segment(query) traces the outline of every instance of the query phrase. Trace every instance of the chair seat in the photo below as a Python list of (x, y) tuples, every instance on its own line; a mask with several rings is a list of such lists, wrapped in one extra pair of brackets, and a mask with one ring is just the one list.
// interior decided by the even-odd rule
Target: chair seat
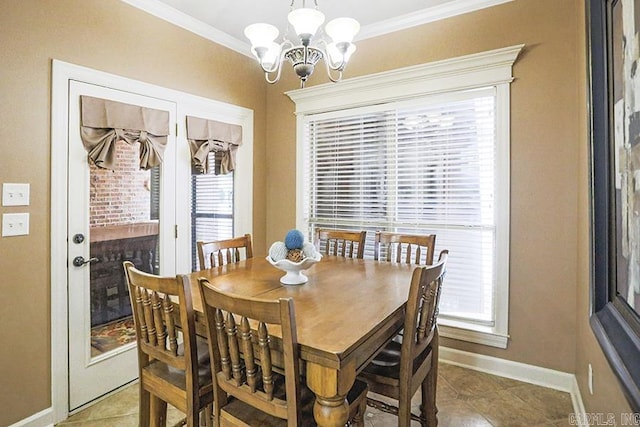
[[(206, 339), (196, 335), (196, 345), (197, 357), (198, 365), (201, 366), (210, 365), (210, 358), (208, 346), (208, 342)], [(184, 347), (182, 343), (178, 345), (178, 355), (184, 355)]]
[[(397, 385), (399, 381), (400, 371), (401, 349), (402, 344), (396, 341), (391, 341), (385, 347), (364, 369), (360, 375), (363, 378), (375, 378), (375, 382), (386, 384), (393, 386)], [(427, 347), (419, 356), (414, 359), (412, 375), (424, 364), (425, 359), (432, 357), (431, 347)], [(374, 391), (375, 385), (373, 387), (371, 382), (368, 381), (371, 391)]]
[[(147, 372), (159, 378), (157, 379), (167, 383), (186, 391), (186, 378), (185, 371), (174, 368), (160, 361), (155, 361), (143, 368), (143, 374), (144, 376)], [(198, 368), (198, 384), (200, 387), (200, 395), (205, 395), (212, 391), (212, 385), (211, 370), (210, 363), (206, 365), (200, 365)]]
[[(200, 337), (196, 337), (196, 342), (198, 359), (198, 383), (201, 388), (201, 395), (207, 394), (212, 392), (212, 387), (201, 387), (212, 383), (211, 368), (209, 355), (208, 344), (206, 340)], [(160, 378), (164, 381), (182, 389), (186, 389), (186, 382), (185, 371), (178, 369), (157, 360), (142, 369), (147, 371)], [(184, 350), (183, 344), (180, 344), (177, 351), (179, 355), (184, 355)]]
[[(282, 427), (287, 427), (287, 420), (275, 417), (257, 409), (256, 408), (230, 396), (229, 401), (221, 410), (221, 426)], [(313, 407), (315, 396), (309, 388), (305, 386), (301, 388), (300, 405), (305, 427), (310, 426), (316, 426), (313, 414)], [(353, 406), (359, 399), (366, 399), (366, 394), (367, 384), (357, 379), (347, 396), (348, 405)], [(274, 382), (276, 387), (274, 391), (274, 396), (284, 399), (285, 397), (284, 379), (281, 375), (277, 375)]]
[(401, 343), (394, 341), (390, 341), (385, 347), (385, 348), (370, 362), (376, 366), (385, 367), (392, 367), (400, 365), (401, 347)]

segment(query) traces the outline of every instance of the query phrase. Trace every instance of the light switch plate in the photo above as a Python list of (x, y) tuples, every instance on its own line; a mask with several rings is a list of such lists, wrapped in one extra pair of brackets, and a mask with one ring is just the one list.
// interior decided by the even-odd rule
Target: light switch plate
[(3, 206), (25, 206), (29, 205), (29, 199), (30, 185), (27, 183), (4, 183), (3, 186), (2, 198)]
[(6, 213), (2, 215), (2, 237), (25, 235), (29, 235), (29, 213)]

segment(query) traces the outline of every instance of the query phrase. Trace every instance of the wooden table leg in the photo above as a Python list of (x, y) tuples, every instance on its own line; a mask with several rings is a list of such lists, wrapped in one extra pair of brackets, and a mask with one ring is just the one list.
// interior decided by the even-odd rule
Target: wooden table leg
[(348, 420), (349, 411), (346, 396), (353, 385), (356, 375), (354, 364), (350, 364), (339, 370), (325, 367), (312, 362), (307, 361), (306, 365), (307, 377), (307, 384), (311, 390), (315, 393), (316, 397), (313, 410), (315, 419), (319, 427), (343, 427)]

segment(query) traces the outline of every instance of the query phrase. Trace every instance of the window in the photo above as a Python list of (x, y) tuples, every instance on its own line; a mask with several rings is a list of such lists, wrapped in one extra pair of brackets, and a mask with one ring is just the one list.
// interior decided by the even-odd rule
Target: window
[[(191, 213), (192, 222), (191, 231), (192, 271), (199, 270), (196, 241), (201, 240), (208, 241), (232, 238), (234, 234), (233, 226), (234, 220), (233, 214), (234, 186), (234, 173), (215, 175), (212, 169), (210, 174), (192, 174), (192, 198)], [(209, 157), (209, 162), (215, 162), (215, 152), (210, 152)]]
[[(365, 257), (373, 256), (373, 235), (376, 230), (437, 235), (436, 254), (444, 248), (450, 251), (447, 279), (440, 306), (441, 333), (445, 336), (506, 348), (508, 308), (509, 156), (508, 85), (512, 79), (503, 77), (505, 63), (492, 62), (488, 58), (507, 54), (509, 72), (521, 45), (517, 47), (404, 70), (343, 82), (339, 85), (312, 88), (288, 93), (296, 103), (298, 118), (298, 227), (312, 233), (315, 227), (332, 227), (344, 229), (364, 229), (369, 231)], [(474, 69), (479, 59), (496, 73), (489, 79), (486, 70)], [(451, 78), (445, 71), (458, 73), (458, 79)], [(322, 94), (325, 101), (317, 101)]]
[(309, 142), (309, 186), (306, 221), (311, 233), (315, 227), (332, 227), (344, 229), (365, 229), (370, 231), (365, 256), (373, 257), (373, 234), (375, 230), (437, 235), (437, 249), (446, 248), (451, 251), (446, 285), (440, 307), (442, 315), (493, 325), (493, 309), (495, 225), (494, 207), (495, 97), (492, 89), (479, 92), (461, 93), (442, 98), (389, 104), (321, 115), (310, 115), (306, 121), (306, 138)]

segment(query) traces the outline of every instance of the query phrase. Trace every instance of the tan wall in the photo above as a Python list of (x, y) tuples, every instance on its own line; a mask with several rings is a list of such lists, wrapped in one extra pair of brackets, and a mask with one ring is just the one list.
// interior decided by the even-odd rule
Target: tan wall
[[(511, 227), (509, 344), (506, 350), (452, 340), (443, 340), (445, 346), (571, 373), (577, 373), (583, 396), (588, 392), (585, 383), (586, 363), (593, 363), (596, 379), (596, 394), (584, 398), (588, 408), (627, 410), (618, 385), (595, 341), (588, 325), (588, 186), (584, 2), (580, 0), (519, 0), (510, 3), (388, 35), (360, 42), (346, 73), (348, 78), (524, 43), (525, 47), (513, 69), (515, 79), (511, 87)], [(267, 137), (270, 159), (267, 194), (267, 242), (278, 240), (295, 223), (295, 172), (290, 166), (295, 160), (295, 130), (294, 105), (282, 92), (297, 88), (298, 83), (291, 70), (285, 70), (286, 80), (268, 90)], [(309, 84), (324, 83), (323, 71), (320, 67)]]
[[(115, 0), (3, 0), (0, 18), (0, 93), (3, 101), (0, 105), (0, 182), (29, 182), (31, 186), (31, 233), (28, 237), (0, 238), (0, 269), (3, 279), (0, 318), (3, 328), (0, 350), (0, 426), (14, 423), (50, 406), (50, 238), (50, 66), (53, 58), (250, 108), (255, 111), (254, 172), (254, 238), (257, 253), (265, 253), (267, 244), (280, 239), (295, 223), (295, 121), (292, 102), (282, 92), (299, 87), (288, 69), (281, 83), (266, 89), (252, 61)], [(586, 121), (583, 4), (582, 0), (521, 0), (359, 43), (346, 77), (356, 76), (523, 43), (527, 46), (513, 68), (516, 80), (512, 85), (512, 163), (510, 341), (507, 351), (447, 340), (447, 346), (577, 374), (587, 411), (629, 411), (618, 386), (588, 326), (588, 161)], [(594, 366), (596, 393), (589, 396), (586, 384), (586, 364)], [(0, 213), (26, 211), (22, 208), (0, 207)], [(310, 84), (324, 82), (320, 68)]]
[(25, 182), (31, 184), (31, 205), (26, 208), (0, 207), (0, 213), (28, 211), (31, 215), (30, 236), (0, 238), (1, 305), (0, 362), (0, 425), (7, 426), (51, 406), (50, 391), (50, 124), (51, 60), (56, 59), (249, 108), (254, 110), (254, 182), (255, 190), (253, 223), (256, 253), (264, 253), (265, 231), (265, 122), (266, 88), (261, 76), (250, 59), (149, 15), (118, 0), (3, 0), (0, 17), (0, 120), (0, 182)]

